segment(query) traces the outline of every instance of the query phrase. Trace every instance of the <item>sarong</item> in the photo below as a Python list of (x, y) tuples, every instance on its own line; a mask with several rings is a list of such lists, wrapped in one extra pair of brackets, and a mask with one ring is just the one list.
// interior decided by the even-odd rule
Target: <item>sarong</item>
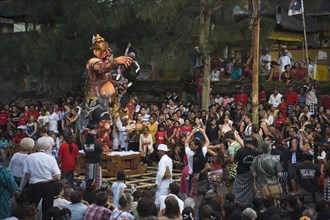
[(94, 179), (95, 181), (95, 188), (98, 189), (101, 187), (102, 183), (102, 173), (100, 163), (94, 163), (92, 164), (86, 163), (86, 173), (85, 177), (86, 180), (90, 179)]
[(283, 190), (283, 194), (286, 195), (288, 194), (287, 186), (288, 182), (288, 173), (287, 171), (283, 171), (283, 175), (282, 176), (278, 178), (279, 182), (280, 183)]
[(324, 200), (329, 201), (330, 201), (330, 178), (326, 178), (328, 179), (326, 181), (327, 185), (324, 190)]
[(183, 193), (187, 195), (188, 197), (188, 191), (189, 189), (188, 182), (187, 178), (189, 178), (189, 166), (187, 165), (183, 168), (182, 172), (180, 186), (180, 193)]
[(318, 110), (318, 107), (316, 103), (312, 103), (308, 105), (309, 109), (309, 111), (313, 114), (317, 114)]
[(249, 172), (242, 174), (237, 174), (233, 184), (233, 192), (235, 196), (236, 201), (241, 205), (249, 205), (252, 203), (253, 197), (253, 180), (252, 171), (249, 171)]

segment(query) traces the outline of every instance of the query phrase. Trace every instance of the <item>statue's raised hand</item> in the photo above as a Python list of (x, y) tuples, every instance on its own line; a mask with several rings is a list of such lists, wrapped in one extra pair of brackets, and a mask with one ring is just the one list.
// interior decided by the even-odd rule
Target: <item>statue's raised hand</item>
[(132, 59), (132, 58), (125, 56), (121, 56), (114, 59), (114, 60), (117, 65), (124, 65), (126, 69), (127, 68), (130, 67), (131, 64), (133, 60)]

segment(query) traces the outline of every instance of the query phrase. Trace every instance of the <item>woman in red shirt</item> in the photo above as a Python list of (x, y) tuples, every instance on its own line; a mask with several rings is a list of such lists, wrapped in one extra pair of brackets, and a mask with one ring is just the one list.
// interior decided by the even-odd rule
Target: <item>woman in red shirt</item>
[(27, 122), (27, 119), (24, 113), (25, 112), (21, 112), (19, 116), (19, 119), (17, 125), (20, 126), (26, 126)]
[(263, 86), (260, 86), (259, 95), (259, 104), (263, 104), (267, 102), (266, 98), (266, 94), (265, 89)]
[(0, 126), (2, 131), (5, 132), (7, 131), (7, 126), (9, 115), (9, 113), (4, 110), (6, 109), (2, 108), (0, 114)]
[(297, 76), (296, 80), (299, 81), (303, 81), (308, 74), (308, 71), (306, 67), (305, 68), (305, 64), (306, 63), (302, 62), (299, 64), (299, 68), (297, 70)]
[(70, 187), (73, 187), (74, 172), (73, 172), (76, 166), (78, 160), (79, 154), (78, 147), (76, 144), (72, 143), (72, 138), (68, 135), (64, 135), (64, 137), (65, 143), (62, 144), (59, 149), (58, 156), (58, 164), (60, 164), (60, 169), (61, 167), (63, 177), (65, 178), (67, 182)]
[(186, 118), (183, 125), (181, 127), (181, 134), (184, 139), (188, 136), (193, 129), (193, 126), (191, 124), (189, 119), (187, 118)]
[(283, 97), (281, 97), (281, 102), (278, 106), (279, 111), (282, 112), (284, 118), (286, 118), (287, 114), (287, 103), (285, 102), (285, 98)]
[(282, 132), (284, 126), (286, 121), (286, 119), (287, 118), (283, 117), (283, 114), (280, 110), (277, 114), (277, 118), (275, 119), (274, 124), (276, 128), (279, 132)]
[(242, 69), (242, 78), (240, 79), (246, 79), (250, 77), (251, 75), (251, 71), (250, 67), (246, 64), (248, 63), (243, 62)]
[(297, 62), (296, 61), (291, 69), (291, 75), (293, 79), (293, 80), (297, 80), (297, 71), (299, 67), (299, 63)]
[(175, 125), (174, 124), (173, 119), (169, 118), (166, 121), (167, 124), (165, 128), (165, 142), (169, 147), (172, 151), (173, 147), (174, 143), (175, 145), (175, 136), (177, 129)]

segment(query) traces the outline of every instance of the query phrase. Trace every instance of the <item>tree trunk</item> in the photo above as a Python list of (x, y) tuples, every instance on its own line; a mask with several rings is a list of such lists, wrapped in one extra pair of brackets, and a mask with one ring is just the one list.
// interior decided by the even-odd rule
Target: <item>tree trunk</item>
[(207, 111), (210, 104), (210, 100), (209, 98), (211, 89), (210, 88), (210, 81), (211, 63), (210, 50), (208, 45), (208, 41), (210, 32), (210, 22), (211, 12), (209, 8), (208, 1), (209, 0), (201, 0), (202, 5), (200, 19), (200, 27), (201, 29), (199, 37), (199, 45), (203, 59), (203, 76), (202, 89), (203, 87), (202, 94), (202, 109)]

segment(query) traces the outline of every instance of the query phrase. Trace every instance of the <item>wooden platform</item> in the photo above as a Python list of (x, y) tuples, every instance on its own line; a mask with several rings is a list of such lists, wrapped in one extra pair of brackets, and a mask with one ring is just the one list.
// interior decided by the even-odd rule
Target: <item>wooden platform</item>
[[(147, 167), (147, 165), (142, 165), (140, 164), (141, 158), (141, 153), (138, 154), (124, 155), (123, 156), (117, 155), (103, 155), (101, 156), (102, 162), (101, 161), (102, 172), (102, 176), (108, 178), (112, 177), (116, 177), (118, 172), (125, 169), (126, 175), (140, 175), (144, 173)], [(78, 175), (84, 175), (85, 173), (85, 154), (81, 152), (75, 171)]]
[[(137, 189), (150, 189), (155, 187), (155, 178), (157, 174), (157, 167), (155, 167), (149, 166), (151, 167), (147, 167), (146, 172), (141, 174), (131, 174), (133, 175), (128, 174), (126, 177), (126, 181), (127, 189), (130, 190), (133, 184), (135, 185)], [(181, 170), (173, 170), (172, 177), (173, 175), (173, 182), (175, 182), (180, 183), (181, 177)], [(112, 183), (117, 180), (116, 179), (115, 177), (104, 177), (103, 175), (103, 182), (107, 182)], [(80, 173), (75, 173), (75, 181), (78, 182), (82, 181), (84, 179), (84, 175), (78, 174)]]

